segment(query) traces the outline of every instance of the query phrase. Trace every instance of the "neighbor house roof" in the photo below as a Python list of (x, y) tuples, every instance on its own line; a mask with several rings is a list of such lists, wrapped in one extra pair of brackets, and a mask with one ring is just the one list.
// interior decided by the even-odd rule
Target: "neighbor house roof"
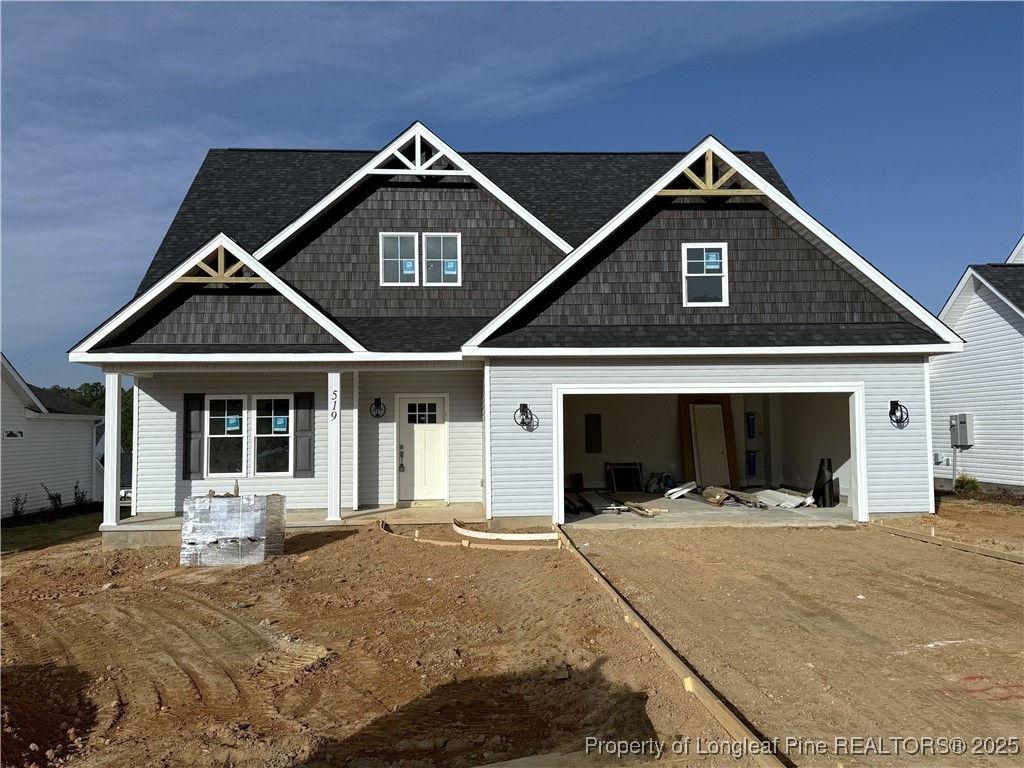
[(29, 387), (37, 398), (44, 406), (47, 412), (55, 414), (82, 415), (89, 415), (102, 419), (102, 415), (89, 408), (50, 391), (30, 384)]
[(1020, 311), (1024, 311), (1024, 264), (980, 264), (969, 267), (987, 282), (1005, 299)]

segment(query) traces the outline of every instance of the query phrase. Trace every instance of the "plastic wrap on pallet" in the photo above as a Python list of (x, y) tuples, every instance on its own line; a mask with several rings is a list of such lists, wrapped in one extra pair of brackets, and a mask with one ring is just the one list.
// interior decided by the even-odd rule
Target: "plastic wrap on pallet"
[(286, 511), (285, 496), (274, 494), (267, 496), (249, 495), (237, 497), (190, 497), (185, 499), (180, 558), (180, 564), (184, 566), (221, 566), (254, 564), (262, 561), (267, 555), (283, 555)]

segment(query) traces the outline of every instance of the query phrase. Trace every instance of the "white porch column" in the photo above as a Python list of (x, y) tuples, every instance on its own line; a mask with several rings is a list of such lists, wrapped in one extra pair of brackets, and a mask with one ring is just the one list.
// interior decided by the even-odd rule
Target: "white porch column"
[(341, 371), (329, 371), (328, 376), (327, 400), (328, 418), (328, 440), (327, 459), (328, 469), (327, 520), (341, 520), (341, 502)]
[(352, 498), (352, 510), (357, 512), (359, 504), (359, 393), (359, 371), (353, 371), (352, 414), (352, 474), (351, 478)]
[(104, 464), (103, 501), (103, 526), (117, 526), (119, 521), (120, 460), (121, 456), (120, 436), (121, 428), (121, 374), (105, 372)]

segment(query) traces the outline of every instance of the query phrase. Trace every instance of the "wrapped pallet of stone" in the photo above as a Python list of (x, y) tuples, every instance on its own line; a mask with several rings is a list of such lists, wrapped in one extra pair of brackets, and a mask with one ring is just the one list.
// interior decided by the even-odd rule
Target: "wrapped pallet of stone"
[(254, 564), (262, 561), (266, 556), (283, 554), (286, 510), (285, 497), (277, 494), (266, 496), (257, 495), (214, 497), (190, 497), (186, 499), (182, 524), (182, 539), (180, 563), (185, 566), (221, 566)]

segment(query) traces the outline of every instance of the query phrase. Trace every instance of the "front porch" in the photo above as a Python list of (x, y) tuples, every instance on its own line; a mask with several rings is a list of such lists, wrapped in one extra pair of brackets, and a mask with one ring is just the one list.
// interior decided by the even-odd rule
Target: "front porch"
[[(454, 520), (477, 523), (486, 521), (486, 512), (483, 503), (454, 503), (446, 505), (434, 505), (426, 504), (370, 507), (343, 510), (340, 519), (327, 519), (323, 509), (298, 509), (286, 512), (286, 532), (326, 531), (348, 527), (356, 527), (382, 521), (392, 525), (429, 525), (450, 523)], [(182, 516), (173, 514), (148, 513), (133, 516), (123, 515), (116, 526), (101, 527), (103, 549), (138, 548), (152, 546), (180, 546)]]

